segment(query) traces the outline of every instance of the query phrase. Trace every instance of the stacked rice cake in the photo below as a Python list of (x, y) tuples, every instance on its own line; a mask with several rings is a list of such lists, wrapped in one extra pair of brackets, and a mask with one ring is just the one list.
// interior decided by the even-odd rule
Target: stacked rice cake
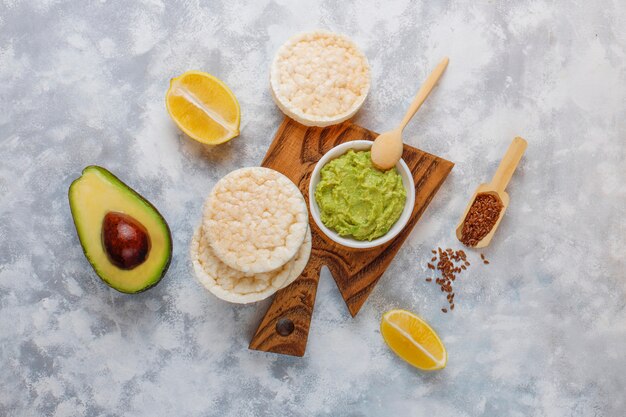
[(311, 252), (311, 240), (306, 203), (299, 189), (287, 177), (271, 169), (259, 167), (250, 167), (234, 171), (222, 178), (214, 187), (204, 205), (202, 224), (197, 229), (191, 242), (191, 256), (196, 277), (208, 290), (221, 299), (236, 303), (248, 303), (263, 300), (293, 282), (305, 268)]

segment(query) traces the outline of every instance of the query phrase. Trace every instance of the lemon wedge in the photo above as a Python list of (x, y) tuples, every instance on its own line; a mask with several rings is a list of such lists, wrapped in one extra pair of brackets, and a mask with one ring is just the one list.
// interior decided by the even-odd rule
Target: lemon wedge
[(415, 367), (422, 370), (429, 371), (443, 369), (447, 363), (447, 353), (444, 345), (436, 333), (429, 325), (416, 315), (406, 310), (391, 310), (383, 315), (381, 322), (381, 332), (388, 347), (404, 360)]
[(199, 142), (212, 145), (223, 143), (239, 135), (240, 117), (240, 109), (238, 101), (232, 91), (219, 79), (207, 73), (196, 71), (188, 71), (178, 77), (172, 79), (166, 95), (166, 106), (169, 114), (181, 130), (193, 139)]

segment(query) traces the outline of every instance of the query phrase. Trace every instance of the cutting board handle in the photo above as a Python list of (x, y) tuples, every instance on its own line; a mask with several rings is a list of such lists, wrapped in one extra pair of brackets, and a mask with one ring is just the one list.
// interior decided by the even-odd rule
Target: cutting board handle
[(491, 184), (496, 191), (501, 192), (505, 190), (527, 147), (527, 141), (520, 137), (516, 137), (512, 142), (508, 149), (499, 166), (491, 181)]
[(277, 292), (249, 345), (249, 349), (292, 355), (301, 357), (305, 353), (309, 331), (316, 295), (321, 267), (320, 263), (314, 259), (311, 259), (300, 276), (289, 286)]

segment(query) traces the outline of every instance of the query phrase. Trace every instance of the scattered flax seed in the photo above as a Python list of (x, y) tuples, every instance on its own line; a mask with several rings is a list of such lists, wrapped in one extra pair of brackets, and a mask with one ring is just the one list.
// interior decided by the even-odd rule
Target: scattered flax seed
[(475, 246), (492, 230), (498, 219), (503, 208), (503, 205), (497, 197), (491, 194), (483, 193), (477, 195), (469, 210), (465, 219), (461, 233), (461, 242), (466, 245), (471, 247)]
[[(454, 310), (455, 300), (454, 302), (455, 294), (453, 291), (453, 285), (458, 275), (469, 268), (470, 263), (467, 259), (467, 254), (462, 250), (455, 250), (448, 248), (444, 250), (440, 247), (431, 251), (437, 255), (431, 259), (431, 262), (436, 262), (436, 266), (431, 263), (427, 263), (428, 268), (437, 271), (442, 275), (440, 277), (426, 278), (426, 282), (430, 282), (434, 281), (440, 288), (441, 292), (446, 294), (446, 298), (448, 302), (450, 311)], [(482, 253), (481, 258), (485, 264), (489, 263)], [(447, 313), (449, 309), (442, 308), (443, 313)]]

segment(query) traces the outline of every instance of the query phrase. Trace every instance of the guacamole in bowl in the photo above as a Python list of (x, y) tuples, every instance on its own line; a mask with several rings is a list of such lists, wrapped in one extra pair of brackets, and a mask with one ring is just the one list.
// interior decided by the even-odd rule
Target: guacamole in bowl
[(371, 241), (386, 234), (399, 219), (404, 209), (407, 195), (401, 176), (395, 167), (387, 171), (380, 171), (372, 165), (370, 150), (358, 151), (350, 149), (345, 154), (328, 162), (320, 171), (320, 179), (315, 188), (315, 199), (318, 206), (321, 222), (339, 235), (361, 241)]

